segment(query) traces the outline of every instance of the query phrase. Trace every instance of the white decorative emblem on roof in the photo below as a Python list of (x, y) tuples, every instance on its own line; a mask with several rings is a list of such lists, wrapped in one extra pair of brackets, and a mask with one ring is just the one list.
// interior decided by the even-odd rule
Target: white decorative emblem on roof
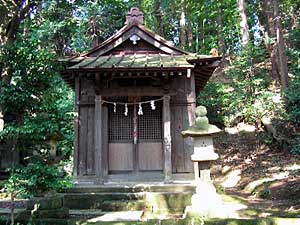
[(138, 40), (140, 40), (140, 37), (138, 35), (134, 34), (130, 37), (130, 39), (134, 45), (136, 45)]

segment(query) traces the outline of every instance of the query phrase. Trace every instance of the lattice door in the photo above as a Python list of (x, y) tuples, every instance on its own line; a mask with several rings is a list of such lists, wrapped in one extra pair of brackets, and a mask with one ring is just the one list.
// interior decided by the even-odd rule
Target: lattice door
[(128, 106), (128, 115), (126, 116), (124, 115), (125, 109), (125, 105), (117, 105), (116, 111), (114, 113), (114, 106), (109, 104), (108, 113), (108, 119), (109, 117), (108, 126), (108, 165), (110, 174), (124, 172), (129, 172), (134, 170), (134, 156), (133, 131), (133, 123), (134, 113), (133, 106)]
[(160, 102), (157, 102), (155, 106), (155, 110), (152, 110), (150, 104), (146, 104), (142, 105), (143, 113), (143, 115), (139, 116), (138, 117), (138, 136), (139, 142), (146, 142), (151, 141), (149, 142), (157, 141), (161, 141), (162, 139), (162, 107)]
[(126, 117), (124, 114), (125, 110), (125, 106), (121, 105), (117, 105), (116, 107), (116, 111), (114, 113), (114, 107), (113, 105), (109, 105), (108, 111), (109, 115), (108, 132), (109, 130), (108, 136), (109, 142), (132, 142), (133, 136), (133, 116), (134, 118), (133, 112), (133, 106), (128, 106), (128, 114)]
[(125, 109), (124, 105), (117, 105), (116, 111), (114, 113), (114, 105), (108, 105), (108, 140), (109, 142), (108, 157), (109, 170), (111, 174), (129, 171), (161, 171), (163, 167), (162, 141), (162, 103), (157, 101), (155, 110), (152, 110), (150, 104), (142, 104), (143, 111), (143, 115), (137, 115), (138, 106), (128, 105), (128, 114), (126, 117), (124, 114)]
[(162, 136), (163, 136), (162, 131), (162, 102), (155, 102), (155, 110), (152, 110), (150, 104), (144, 104), (142, 108), (143, 108), (143, 115), (138, 116), (138, 148), (137, 146), (138, 152), (138, 163), (140, 171), (160, 171), (163, 169)]

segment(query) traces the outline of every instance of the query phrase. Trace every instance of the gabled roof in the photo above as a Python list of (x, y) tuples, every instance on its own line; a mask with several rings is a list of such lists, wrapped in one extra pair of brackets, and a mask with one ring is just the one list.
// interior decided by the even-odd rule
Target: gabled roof
[(126, 25), (120, 29), (117, 33), (108, 39), (98, 46), (97, 46), (88, 52), (82, 55), (83, 57), (85, 56), (89, 57), (90, 56), (101, 56), (120, 45), (135, 35), (142, 40), (152, 45), (165, 54), (172, 55), (189, 55), (190, 53), (177, 48), (171, 43), (162, 37), (154, 33), (144, 26), (140, 24), (134, 23), (130, 25)]
[[(125, 25), (115, 34), (99, 45), (87, 52), (78, 56), (65, 59), (60, 59), (61, 62), (65, 62), (66, 68), (66, 72), (87, 72), (128, 71), (137, 71), (141, 70), (146, 71), (161, 71), (166, 70), (175, 71), (194, 70), (196, 86), (198, 90), (202, 89), (216, 68), (221, 57), (216, 57), (205, 55), (198, 55), (187, 52), (176, 47), (165, 39), (151, 31), (143, 25), (143, 14), (136, 8), (132, 8), (127, 16)], [(74, 82), (74, 76), (69, 74), (62, 75), (67, 82), (73, 84)]]

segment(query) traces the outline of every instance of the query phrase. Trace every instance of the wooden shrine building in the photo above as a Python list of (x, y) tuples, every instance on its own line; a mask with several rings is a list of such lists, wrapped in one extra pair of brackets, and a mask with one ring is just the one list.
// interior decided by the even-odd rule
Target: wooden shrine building
[(193, 165), (190, 159), (193, 149), (192, 139), (183, 139), (180, 133), (194, 122), (195, 96), (204, 86), (218, 65), (220, 57), (204, 56), (189, 53), (175, 47), (163, 38), (143, 26), (143, 13), (137, 8), (132, 8), (126, 18), (125, 26), (114, 35), (87, 53), (80, 56), (61, 60), (66, 67), (62, 78), (75, 89), (75, 100), (78, 117), (75, 121), (74, 177), (80, 182), (100, 183), (114, 181), (150, 181), (154, 180), (167, 181), (189, 174), (193, 175)]

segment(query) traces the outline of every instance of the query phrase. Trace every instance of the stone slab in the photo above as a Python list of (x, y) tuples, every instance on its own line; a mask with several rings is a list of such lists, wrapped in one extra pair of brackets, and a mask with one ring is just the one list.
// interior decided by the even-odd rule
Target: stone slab
[(190, 183), (182, 183), (168, 184), (162, 183), (158, 182), (160, 183), (132, 183), (119, 185), (115, 184), (96, 185), (82, 186), (75, 187), (68, 189), (65, 190), (65, 193), (109, 193), (113, 192), (120, 193), (128, 193), (149, 192), (181, 192), (194, 191), (195, 189), (195, 185)]
[(142, 211), (123, 211), (119, 212), (109, 212), (101, 216), (89, 219), (87, 222), (95, 223), (96, 222), (115, 221), (141, 221), (143, 213), (145, 213)]

